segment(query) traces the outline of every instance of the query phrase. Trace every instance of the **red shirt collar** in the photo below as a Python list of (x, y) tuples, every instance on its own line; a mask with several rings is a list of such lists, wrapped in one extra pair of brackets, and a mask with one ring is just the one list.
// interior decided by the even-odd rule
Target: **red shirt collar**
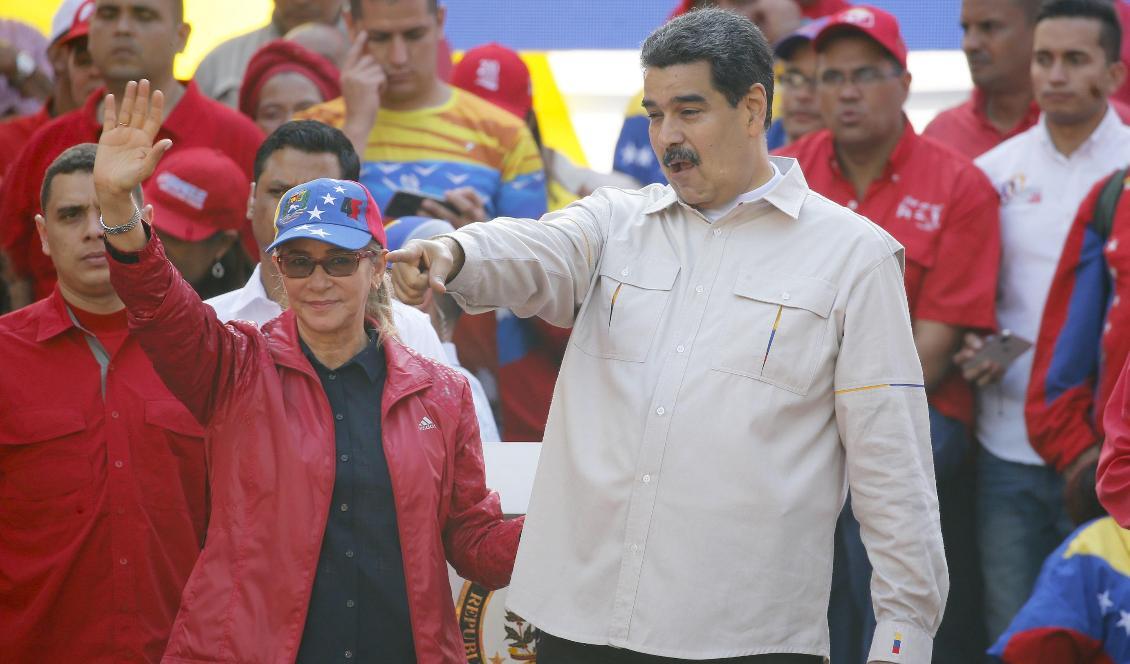
[[(904, 113), (903, 118), (904, 127), (899, 140), (887, 161), (880, 179), (886, 179), (906, 165), (920, 139), (908, 118)], [(835, 149), (834, 137), (830, 131), (825, 130), (828, 144), (828, 158), (831, 171), (840, 179), (846, 179), (838, 162)]]
[(41, 342), (64, 333), (75, 326), (66, 309), (66, 303), (61, 294), (57, 283), (52, 292), (48, 297), (39, 317), (39, 327), (36, 338), (36, 343)]
[(1003, 137), (1010, 137), (1035, 125), (1040, 115), (1040, 109), (1035, 100), (1031, 101), (1027, 112), (1015, 126), (1006, 132), (1000, 132), (990, 121), (986, 112), (987, 101), (983, 92), (978, 88), (974, 86), (970, 101), (972, 113), (983, 126)]

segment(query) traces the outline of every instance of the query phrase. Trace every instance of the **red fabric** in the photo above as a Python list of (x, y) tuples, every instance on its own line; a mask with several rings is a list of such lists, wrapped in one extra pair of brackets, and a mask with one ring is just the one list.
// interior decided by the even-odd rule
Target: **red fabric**
[(451, 84), (476, 95), (506, 110), (524, 121), (532, 108), (532, 84), (529, 69), (517, 52), (494, 42), (468, 50), (452, 71), (450, 79)]
[[(225, 327), (167, 261), (155, 235), (131, 265), (111, 259), (111, 280), (130, 312), (130, 326), (171, 391), (206, 425), (213, 508), (205, 548), (188, 582), (164, 662), (293, 662), (302, 634), (334, 484), (335, 450), (332, 414), (318, 378), (300, 348), (294, 311), (287, 311), (261, 329), (238, 321)], [(508, 584), (523, 520), (502, 521), (499, 497), (485, 487), (485, 471), (470, 388), (461, 374), (422, 358), (392, 339), (386, 342), (387, 378), (382, 399), (382, 432), (397, 513), (416, 656), (419, 662), (454, 662), (466, 658), (448, 581), (447, 561), (465, 577), (493, 589)], [(420, 429), (425, 416), (435, 427)]]
[[(1122, 28), (1123, 34), (1123, 38), (1121, 46), (1121, 59), (1123, 63), (1130, 67), (1130, 23), (1130, 5), (1124, 0), (1116, 0), (1115, 3)], [(1128, 77), (1119, 88), (1112, 94), (1112, 98), (1124, 104), (1130, 104), (1130, 77)]]
[(249, 61), (240, 87), (238, 108), (247, 118), (255, 119), (259, 105), (259, 97), (263, 86), (278, 74), (291, 72), (300, 74), (310, 80), (318, 89), (324, 102), (341, 97), (340, 73), (335, 65), (323, 56), (291, 41), (277, 39), (265, 44), (256, 51)]
[(847, 0), (811, 0), (808, 2), (801, 2), (802, 11), (805, 17), (811, 19), (815, 19), (830, 15), (851, 7), (852, 3)]
[(1111, 656), (1104, 651), (1103, 643), (1082, 632), (1073, 629), (1057, 627), (1033, 629), (1016, 635), (1010, 640), (1002, 655), (1002, 659), (1005, 664), (1115, 664)]
[(1101, 452), (1098, 466), (1096, 487), (1099, 499), (1103, 506), (1122, 528), (1130, 528), (1130, 360), (1125, 366), (1112, 392), (1103, 416), (1105, 439)]
[[(1130, 352), (1130, 199), (1130, 195), (1123, 194), (1115, 211), (1111, 234), (1102, 251), (1102, 269), (1112, 281), (1112, 292), (1099, 294), (1104, 289), (1104, 284), (1078, 282), (1078, 272), (1081, 267), (1085, 235), (1105, 178), (1102, 178), (1092, 189), (1081, 205), (1066, 240), (1046, 302), (1034, 353), (1033, 367), (1026, 400), (1026, 423), (1032, 447), (1051, 465), (1061, 471), (1081, 453), (1103, 438), (1102, 417), (1119, 372)], [(1049, 401), (1046, 391), (1049, 369), (1058, 351), (1070, 359), (1077, 347), (1083, 347), (1087, 353), (1096, 355), (1102, 360), (1097, 373)], [(1110, 304), (1104, 311), (1091, 311), (1072, 307), (1074, 291), (1078, 288), (1094, 289), (1097, 295)], [(1068, 332), (1064, 330), (1072, 316), (1097, 317), (1090, 324), (1074, 327)], [(1064, 334), (1078, 334), (1081, 328), (1096, 328), (1096, 338), (1061, 339)]]
[[(1000, 255), (999, 200), (988, 178), (968, 159), (927, 138), (919, 137), (907, 121), (902, 135), (882, 175), (870, 187), (862, 201), (857, 201), (855, 191), (838, 166), (831, 132), (823, 129), (781, 149), (778, 154), (796, 157), (811, 188), (839, 204), (847, 206), (881, 226), (906, 248), (906, 288), (912, 319), (930, 320), (965, 328), (990, 331), (995, 328), (995, 295)], [(931, 404), (944, 414), (971, 425), (973, 401), (971, 389), (955, 369), (930, 395)]]
[[(55, 271), (50, 259), (42, 253), (34, 224), (34, 215), (40, 212), (40, 190), (44, 173), (52, 161), (67, 148), (83, 142), (97, 142), (101, 132), (101, 119), (95, 116), (98, 105), (106, 93), (105, 88), (92, 93), (82, 108), (54, 119), (36, 131), (16, 158), (10, 174), (0, 186), (0, 200), (4, 201), (3, 214), (0, 218), (0, 246), (6, 253), (16, 275), (32, 279), (37, 300), (49, 294), (55, 282)], [(237, 112), (203, 96), (194, 83), (189, 82), (180, 101), (165, 120), (157, 139), (170, 138), (174, 142), (171, 151), (197, 146), (220, 146), (244, 170), (247, 180), (251, 180), (255, 153), (263, 139), (262, 133), (252, 121)], [(259, 253), (248, 221), (241, 231), (245, 248), (254, 261)]]
[(1032, 127), (1038, 122), (1040, 110), (1035, 101), (1031, 102), (1028, 111), (1018, 124), (1008, 131), (1003, 133), (990, 123), (985, 113), (985, 101), (983, 95), (978, 88), (974, 88), (971, 98), (962, 104), (941, 112), (927, 125), (922, 135), (935, 140), (971, 159), (975, 158), (995, 147), (1002, 142)]
[(36, 130), (50, 121), (51, 117), (49, 111), (50, 102), (48, 102), (35, 114), (14, 118), (0, 123), (0, 181), (1, 183), (8, 168)]
[(875, 7), (860, 5), (833, 14), (821, 28), (815, 37), (813, 43), (817, 51), (821, 51), (823, 47), (832, 36), (848, 31), (865, 35), (880, 45), (897, 60), (904, 70), (907, 66), (908, 49), (901, 35), (898, 22), (894, 15)]
[[(0, 587), (0, 660), (11, 662), (156, 662), (161, 658), (179, 603), (182, 589), (196, 561), (205, 532), (207, 509), (203, 429), (158, 377), (135, 337), (126, 337), (112, 357), (103, 401), (99, 368), (82, 332), (73, 326), (57, 289), (46, 299), (0, 319), (0, 343), (4, 348), (4, 368), (0, 373)], [(110, 316), (98, 336), (125, 334), (125, 316), (118, 316), (116, 332)]]
[(501, 435), (504, 442), (542, 442), (557, 377), (570, 335), (570, 329), (556, 327), (536, 318), (523, 320), (528, 341), (526, 354), (519, 359), (500, 366), (498, 370), (498, 379), (502, 410)]

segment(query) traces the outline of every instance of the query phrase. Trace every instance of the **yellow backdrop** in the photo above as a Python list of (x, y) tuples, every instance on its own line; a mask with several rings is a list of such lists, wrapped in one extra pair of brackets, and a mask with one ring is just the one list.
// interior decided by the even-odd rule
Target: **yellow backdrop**
[[(175, 73), (178, 78), (187, 79), (191, 77), (201, 59), (217, 45), (229, 38), (262, 26), (268, 22), (272, 6), (271, 0), (185, 0), (186, 20), (193, 28), (185, 50), (176, 60)], [(555, 82), (546, 54), (542, 52), (527, 52), (522, 54), (531, 72), (535, 105), (545, 143), (568, 156), (578, 165), (588, 165), (572, 125), (565, 102)], [(22, 20), (38, 27), (46, 34), (50, 31), (51, 20), (61, 0), (0, 0), (0, 16)]]

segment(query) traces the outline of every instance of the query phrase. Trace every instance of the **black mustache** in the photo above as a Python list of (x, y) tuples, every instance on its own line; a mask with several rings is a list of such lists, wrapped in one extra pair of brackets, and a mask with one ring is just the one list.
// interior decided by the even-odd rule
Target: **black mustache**
[(695, 166), (700, 165), (700, 157), (693, 149), (681, 146), (674, 146), (666, 149), (663, 159), (663, 165), (668, 168), (673, 163), (679, 161), (686, 161)]

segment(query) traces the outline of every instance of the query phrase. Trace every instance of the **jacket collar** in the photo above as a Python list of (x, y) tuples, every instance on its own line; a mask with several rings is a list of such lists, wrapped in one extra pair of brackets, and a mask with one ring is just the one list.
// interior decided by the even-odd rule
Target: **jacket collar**
[[(421, 358), (394, 337), (386, 337), (383, 342), (385, 353), (387, 376), (382, 408), (387, 412), (390, 405), (407, 396), (431, 385), (432, 379)], [(268, 345), (276, 364), (305, 374), (315, 380), (319, 380), (311, 364), (302, 351), (294, 312), (288, 308), (279, 316), (266, 324), (262, 329), (268, 340)]]
[[(796, 219), (806, 198), (809, 188), (796, 159), (784, 157), (769, 156), (770, 161), (775, 164), (782, 175), (781, 179), (775, 187), (764, 196), (764, 200), (777, 208), (791, 218)], [(659, 198), (642, 209), (643, 214), (652, 214), (667, 208), (676, 203), (686, 205), (679, 198), (671, 185), (665, 185)]]

